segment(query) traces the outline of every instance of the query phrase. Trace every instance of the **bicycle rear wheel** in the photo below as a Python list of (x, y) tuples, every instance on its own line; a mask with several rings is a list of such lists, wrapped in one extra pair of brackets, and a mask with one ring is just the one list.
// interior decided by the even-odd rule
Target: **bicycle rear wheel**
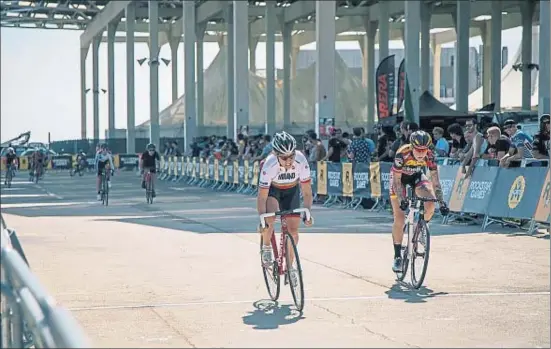
[(153, 195), (152, 180), (150, 176), (150, 174), (146, 180), (146, 201), (148, 204), (152, 204), (153, 202)]
[[(289, 233), (285, 233), (285, 257), (287, 278), (288, 278), (292, 295), (296, 307), (299, 312), (303, 310), (304, 306), (304, 289), (302, 271), (297, 247), (292, 237)], [(294, 266), (293, 268), (296, 274), (296, 280), (293, 280), (290, 270), (292, 266), (290, 258), (291, 256), (290, 251), (293, 251), (294, 257)]]
[(108, 206), (109, 198), (109, 193), (108, 182), (106, 177), (105, 174), (102, 178), (103, 201), (104, 206)]
[[(265, 283), (271, 300), (275, 301), (279, 298), (280, 290), (280, 275), (278, 266), (277, 259), (274, 258), (274, 262), (271, 266), (265, 267), (262, 263), (262, 259), (261, 262)], [(277, 244), (273, 234), (272, 236), (271, 243), (273, 251), (277, 251)], [(261, 242), (260, 247), (262, 248), (263, 243), (263, 239), (261, 235)], [(273, 256), (276, 256), (275, 252)]]
[(10, 169), (9, 167), (6, 173), (6, 183), (8, 188), (11, 188), (12, 177), (13, 175), (11, 167)]
[(425, 278), (428, 266), (430, 251), (430, 233), (426, 222), (422, 219), (420, 219), (417, 224), (414, 233), (412, 241), (412, 265), (411, 276), (412, 286), (416, 289), (420, 288)]
[[(409, 253), (408, 246), (410, 245), (406, 242), (406, 246), (402, 246), (402, 271), (400, 272), (396, 272), (397, 280), (402, 282), (407, 274), (407, 273), (409, 265)], [(404, 235), (407, 239), (406, 241), (408, 242), (409, 240), (409, 224), (405, 224), (403, 229)]]

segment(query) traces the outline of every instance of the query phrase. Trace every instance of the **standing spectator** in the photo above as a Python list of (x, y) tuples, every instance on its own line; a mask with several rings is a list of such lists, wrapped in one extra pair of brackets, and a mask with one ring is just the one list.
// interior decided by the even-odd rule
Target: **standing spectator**
[(454, 158), (459, 158), (462, 150), (466, 147), (467, 143), (465, 139), (462, 127), (458, 123), (454, 123), (449, 126), (447, 130), (452, 140), (452, 146), (450, 152), (449, 157)]
[(309, 162), (316, 162), (321, 161), (325, 158), (326, 152), (325, 148), (321, 141), (317, 135), (314, 131), (308, 131), (307, 134), (308, 139), (307, 144), (309, 151), (309, 159), (308, 157)]
[(264, 135), (261, 140), (263, 140), (258, 144), (263, 147), (261, 152), (260, 155), (256, 156), (254, 160), (263, 161), (272, 151), (271, 136), (269, 135)]
[(532, 147), (533, 139), (522, 131), (517, 128), (517, 122), (512, 119), (509, 119), (504, 122), (504, 132), (508, 135), (511, 142), (511, 148), (508, 154), (501, 160), (504, 167), (509, 167), (513, 164), (510, 162), (521, 160), (527, 158), (533, 158)]
[(342, 140), (342, 131), (339, 127), (333, 130), (333, 137), (329, 141), (329, 148), (327, 154), (324, 159), (325, 161), (336, 162), (341, 162), (341, 152), (345, 151), (346, 145)]
[(343, 131), (341, 140), (343, 144), (344, 145), (342, 150), (341, 151), (341, 162), (347, 162), (349, 161), (348, 154), (348, 150), (350, 145), (352, 141), (348, 132), (344, 132)]
[(450, 147), (448, 142), (444, 137), (443, 139), (444, 132), (443, 128), (439, 127), (434, 127), (433, 131), (433, 135), (436, 142), (435, 145), (435, 151), (438, 157), (447, 157), (450, 151)]
[(502, 135), (499, 126), (493, 126), (487, 129), (487, 137), (488, 145), (483, 154), (481, 158), (490, 160), (495, 159), (499, 160), (503, 158), (508, 152), (510, 148), (511, 144), (510, 140), (505, 136)]
[[(178, 148), (178, 142), (174, 140), (171, 143), (171, 151), (170, 155), (180, 157), (181, 155), (181, 153), (179, 149)], [(191, 156), (195, 157), (199, 156), (199, 152), (198, 151), (192, 154), (194, 155)], [(196, 144), (196, 142), (193, 143)]]
[(391, 162), (392, 158), (389, 154), (393, 143), (396, 137), (392, 128), (393, 127), (382, 126), (378, 127), (377, 152), (377, 160), (383, 162)]
[(395, 141), (392, 145), (390, 153), (391, 157), (393, 158), (400, 147), (408, 143), (409, 143), (409, 139), (411, 134), (419, 129), (419, 125), (414, 122), (407, 122), (405, 121), (401, 123), (400, 128), (401, 137)]
[(540, 119), (540, 128), (539, 132), (535, 136), (533, 144), (533, 152), (534, 158), (542, 159), (546, 159), (549, 157), (550, 141), (550, 114), (544, 114)]
[(354, 162), (360, 162), (367, 163), (371, 161), (371, 156), (375, 150), (375, 145), (373, 141), (365, 137), (365, 132), (363, 127), (357, 127), (353, 129), (354, 138), (351, 143), (348, 149), (348, 154), (350, 159)]

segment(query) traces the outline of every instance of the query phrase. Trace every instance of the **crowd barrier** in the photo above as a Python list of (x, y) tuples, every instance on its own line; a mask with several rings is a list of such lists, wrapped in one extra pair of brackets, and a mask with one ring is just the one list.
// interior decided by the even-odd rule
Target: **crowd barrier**
[[(439, 174), (445, 200), (452, 214), (444, 219), (446, 224), (461, 217), (472, 219), (478, 216), (484, 217), (481, 223), (484, 230), (492, 223), (512, 224), (510, 219), (530, 221), (529, 232), (535, 231), (539, 225), (548, 223), (551, 219), (550, 192), (550, 167), (532, 166), (525, 161), (520, 168), (503, 168), (492, 166), (492, 162), (480, 160), (471, 177), (466, 177), (458, 164), (454, 164), (446, 159), (439, 164)], [(389, 202), (389, 182), (391, 163), (380, 162), (364, 163), (342, 163), (318, 162), (310, 164), (313, 192), (318, 197), (323, 197), (325, 206), (340, 204), (344, 207), (356, 209), (366, 199), (374, 200), (373, 209)], [(162, 157), (159, 179), (177, 182), (184, 181), (190, 184), (215, 189), (255, 195), (259, 178), (259, 163), (245, 160), (233, 161), (220, 161), (216, 159), (209, 159), (182, 157)]]
[[(55, 156), (46, 160), (45, 165), (45, 170), (68, 170), (76, 167), (77, 164), (75, 155), (58, 155), (60, 156)], [(115, 168), (123, 170), (133, 170), (138, 167), (139, 155), (137, 154), (116, 154), (112, 156)], [(31, 159), (30, 157), (19, 157), (19, 171), (25, 171), (30, 169)], [(86, 158), (86, 162), (88, 169), (92, 169), (94, 166), (94, 157), (90, 156)], [(1, 171), (6, 171), (6, 158), (2, 156), (0, 166)]]
[(90, 344), (78, 324), (66, 309), (56, 305), (53, 300), (44, 289), (30, 269), (16, 235), (15, 231), (8, 229), (2, 217), (2, 225), (0, 231), (1, 258), (0, 271), (0, 288), (1, 348), (89, 348)]

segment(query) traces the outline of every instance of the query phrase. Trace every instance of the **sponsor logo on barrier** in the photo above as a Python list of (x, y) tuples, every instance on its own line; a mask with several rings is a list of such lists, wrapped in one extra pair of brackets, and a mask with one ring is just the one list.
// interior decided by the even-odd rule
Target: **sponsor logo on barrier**
[(383, 185), (383, 189), (387, 192), (390, 190), (390, 172), (385, 172), (381, 173), (381, 181)]
[(521, 201), (523, 197), (526, 185), (524, 176), (518, 176), (514, 181), (510, 189), (508, 197), (508, 205), (510, 209), (513, 209), (517, 207)]
[(440, 179), (440, 183), (442, 188), (444, 198), (450, 195), (454, 185), (455, 180), (453, 179)]
[(328, 171), (327, 176), (328, 176), (329, 186), (332, 187), (339, 187), (341, 179), (341, 173), (339, 172)]
[(483, 200), (487, 194), (491, 191), (493, 182), (489, 181), (471, 181), (470, 185), (469, 186), (470, 198)]
[(69, 164), (69, 159), (55, 158), (52, 160), (54, 167), (67, 167)]
[(354, 172), (353, 177), (356, 183), (356, 188), (359, 189), (366, 189), (369, 181), (369, 173), (365, 172), (360, 172), (362, 173), (355, 173)]

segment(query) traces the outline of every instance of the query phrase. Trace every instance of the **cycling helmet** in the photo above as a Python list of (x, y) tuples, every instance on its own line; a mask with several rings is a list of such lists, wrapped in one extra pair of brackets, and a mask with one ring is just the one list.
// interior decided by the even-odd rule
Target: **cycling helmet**
[(9, 147), (7, 151), (9, 152), (7, 153), (13, 153), (14, 152), (14, 148), (10, 147)]
[(100, 149), (102, 150), (106, 150), (107, 148), (107, 144), (105, 143), (101, 143), (100, 145)]
[(146, 148), (148, 151), (151, 150), (155, 150), (156, 148), (155, 144), (151, 143), (149, 143)]
[(413, 132), (410, 137), (410, 142), (415, 149), (419, 149), (421, 150), (428, 149), (432, 143), (432, 138), (427, 132), (420, 130), (417, 131)]
[(277, 155), (286, 155), (290, 154), (294, 152), (296, 148), (296, 142), (295, 138), (291, 135), (284, 131), (282, 131), (275, 134), (272, 141), (272, 145), (273, 149)]

